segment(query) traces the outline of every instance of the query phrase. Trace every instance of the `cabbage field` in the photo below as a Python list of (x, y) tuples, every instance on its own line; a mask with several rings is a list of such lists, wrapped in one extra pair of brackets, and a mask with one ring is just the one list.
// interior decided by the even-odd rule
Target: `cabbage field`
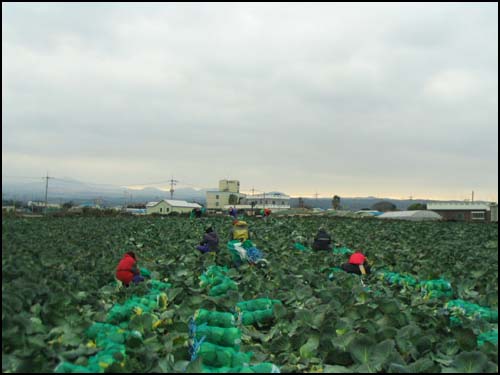
[[(63, 217), (59, 218), (2, 218), (2, 368), (3, 372), (146, 372), (308, 372), (378, 373), (429, 372), (498, 372), (498, 225), (444, 222), (422, 223), (327, 217), (295, 217), (247, 218), (252, 240), (268, 261), (267, 267), (244, 265), (235, 268), (225, 242), (230, 240), (231, 219), (224, 217), (193, 219), (182, 217)], [(372, 274), (362, 277), (341, 272), (336, 268), (348, 260), (348, 251), (308, 251), (308, 244), (320, 226), (324, 226), (343, 249), (362, 250), (372, 264)], [(140, 267), (149, 270), (152, 281), (128, 288), (119, 288), (114, 279), (114, 270), (123, 253), (131, 250), (137, 253)], [(195, 250), (207, 225), (212, 225), (221, 238), (221, 254), (201, 254)], [(216, 293), (215, 276), (221, 277), (228, 286), (224, 293)], [(258, 314), (248, 306), (262, 303)]]

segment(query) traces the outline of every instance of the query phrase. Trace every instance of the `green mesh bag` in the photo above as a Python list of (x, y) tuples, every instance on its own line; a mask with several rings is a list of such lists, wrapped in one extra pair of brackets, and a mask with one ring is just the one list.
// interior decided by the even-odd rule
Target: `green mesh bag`
[(86, 333), (87, 337), (91, 339), (96, 341), (96, 346), (101, 347), (105, 347), (111, 344), (122, 344), (125, 342), (128, 332), (120, 327), (114, 325), (103, 323), (95, 323), (87, 329)]
[(498, 311), (459, 299), (455, 300), (450, 301), (446, 304), (446, 308), (451, 311), (452, 317), (452, 322), (456, 323), (460, 323), (460, 317), (464, 316), (470, 319), (479, 319), (484, 320), (491, 323), (498, 323)]
[(55, 368), (54, 372), (57, 373), (94, 373), (94, 371), (93, 371), (88, 368), (87, 367), (74, 365), (70, 363), (66, 362), (62, 362)]
[(228, 281), (228, 280), (232, 280), (231, 279), (225, 276), (216, 276), (212, 279), (211, 280), (209, 285), (212, 287), (214, 287)]
[(120, 328), (120, 327), (104, 323), (95, 323), (87, 329), (86, 334), (88, 338), (95, 340), (97, 348), (98, 347), (102, 349), (93, 356), (89, 358), (87, 368), (92, 372), (104, 372), (106, 368), (118, 362), (122, 362), (125, 357), (126, 350), (125, 343), (126, 339), (132, 332)]
[(198, 356), (202, 357), (202, 363), (207, 366), (218, 367), (241, 367), (249, 364), (252, 353), (243, 353), (239, 352), (232, 348), (224, 347), (213, 344), (205, 342), (199, 347)]
[(207, 342), (218, 345), (226, 347), (231, 347), (239, 351), (239, 346), (241, 342), (241, 331), (237, 328), (226, 328), (209, 326), (205, 324), (196, 326), (196, 339), (201, 340), (203, 336)]
[(391, 272), (382, 272), (384, 273), (380, 273), (381, 278), (387, 282), (391, 284), (393, 284), (405, 287), (412, 286), (412, 287), (417, 285), (418, 283), (418, 279), (417, 281), (414, 277), (407, 275), (402, 275), (397, 273)]
[(140, 270), (141, 276), (150, 278), (151, 277), (151, 273), (148, 269), (144, 268), (140, 268)]
[(248, 249), (256, 246), (254, 245), (256, 244), (251, 243), (253, 242), (249, 240), (245, 240), (242, 244), (242, 247), (246, 249)]
[(140, 302), (140, 298), (134, 297), (126, 301), (124, 305), (119, 304), (115, 304), (110, 311), (106, 319), (108, 323), (118, 324), (124, 321), (129, 321), (133, 314), (134, 314), (134, 310), (139, 309), (144, 312), (148, 312), (156, 306), (156, 302), (152, 307), (148, 302), (148, 306)]
[(167, 283), (161, 283), (164, 285), (155, 285), (159, 288), (152, 291), (148, 294), (142, 297), (133, 296), (123, 304), (115, 304), (108, 314), (106, 322), (114, 324), (118, 324), (124, 321), (128, 321), (133, 315), (135, 311), (139, 310), (142, 312), (149, 312), (159, 307), (166, 308), (166, 294), (160, 290), (168, 289)]
[(257, 299), (245, 301), (240, 302), (236, 304), (237, 308), (242, 311), (252, 311), (261, 310), (272, 309), (273, 305), (276, 304), (281, 304), (281, 301), (277, 300), (273, 300), (268, 298), (259, 298), (261, 299)]
[[(116, 363), (123, 363), (126, 352), (126, 348), (125, 343), (135, 346), (142, 344), (142, 335), (137, 331), (129, 331), (128, 328), (129, 321), (135, 312), (139, 313), (148, 312), (157, 308), (166, 308), (167, 298), (164, 291), (172, 286), (171, 284), (153, 280), (151, 280), (151, 291), (143, 297), (133, 296), (127, 300), (124, 304), (115, 304), (108, 314), (107, 319), (107, 323), (95, 323), (88, 328), (85, 335), (90, 339), (95, 340), (96, 346), (101, 350), (88, 359), (88, 366), (78, 366), (65, 362), (58, 365), (54, 371), (60, 373), (104, 373), (108, 367)], [(119, 325), (110, 324), (108, 323), (114, 323)]]
[(448, 298), (453, 296), (453, 291), (450, 283), (443, 279), (439, 279), (435, 280), (421, 281), (419, 285), (420, 285), (422, 291), (422, 295), (429, 298), (441, 298), (446, 297)]
[(250, 367), (253, 371), (255, 373), (280, 373), (280, 368), (275, 365), (271, 363), (269, 363), (263, 362), (265, 363), (258, 364)]
[(228, 278), (226, 278), (223, 282), (215, 286), (210, 288), (209, 293), (210, 296), (220, 296), (225, 294), (230, 290), (237, 290), (237, 284), (232, 280)]
[(274, 319), (274, 314), (273, 309), (264, 309), (266, 310), (249, 311), (245, 311), (241, 313), (241, 323), (246, 326), (251, 325), (258, 323), (266, 323)]
[(236, 320), (233, 314), (224, 312), (209, 311), (204, 309), (200, 309), (195, 312), (194, 317), (196, 324), (202, 324), (206, 323), (210, 326), (229, 328), (234, 327), (236, 323)]
[(199, 277), (200, 279), (200, 285), (203, 286), (212, 285), (215, 279), (218, 278), (225, 277), (229, 271), (226, 267), (215, 266), (211, 266)]
[(115, 345), (109, 348), (106, 348), (90, 358), (89, 358), (87, 367), (92, 370), (96, 372), (103, 372), (110, 366), (116, 363), (122, 362), (125, 358), (125, 345)]
[(486, 332), (479, 335), (477, 340), (478, 346), (483, 346), (487, 341), (496, 346), (498, 346), (498, 330), (493, 330)]
[[(238, 250), (236, 249), (235, 245), (240, 244), (238, 245), (243, 245), (242, 244), (241, 241), (236, 240), (232, 240), (227, 243), (227, 247), (229, 250), (232, 257), (232, 261), (233, 263), (237, 263), (242, 260), (242, 256)], [(243, 249), (245, 249), (243, 246)]]
[(157, 280), (151, 280), (152, 293), (153, 292), (155, 292), (164, 291), (171, 287), (172, 285), (169, 283), (162, 282)]
[(250, 366), (246, 366), (235, 368), (222, 367), (218, 368), (210, 367), (205, 367), (203, 370), (204, 373), (280, 373), (279, 368), (273, 364), (269, 363), (261, 363), (261, 364)]
[(342, 247), (338, 248), (334, 247), (333, 252), (336, 255), (340, 255), (353, 254), (354, 252), (354, 251), (346, 247)]
[(304, 252), (311, 251), (311, 249), (305, 246), (300, 243), (298, 243), (298, 242), (294, 244), (294, 248), (297, 250), (304, 251)]

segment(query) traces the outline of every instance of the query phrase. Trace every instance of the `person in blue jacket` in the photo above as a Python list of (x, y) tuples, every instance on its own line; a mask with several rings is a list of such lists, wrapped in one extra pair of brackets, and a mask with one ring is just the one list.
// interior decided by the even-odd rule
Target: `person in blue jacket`
[(207, 228), (203, 237), (203, 241), (201, 242), (199, 246), (195, 247), (202, 253), (213, 252), (219, 253), (219, 249), (218, 245), (219, 243), (219, 239), (217, 233), (212, 229), (214, 228), (210, 227), (208, 228)]
[(236, 207), (232, 207), (229, 209), (229, 213), (231, 217), (232, 216), (235, 219), (237, 219), (237, 211)]

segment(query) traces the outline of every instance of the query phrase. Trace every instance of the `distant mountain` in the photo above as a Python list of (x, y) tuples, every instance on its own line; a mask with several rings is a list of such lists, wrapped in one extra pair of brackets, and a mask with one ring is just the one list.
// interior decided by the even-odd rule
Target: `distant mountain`
[[(49, 179), (48, 199), (49, 203), (63, 203), (69, 201), (80, 203), (98, 200), (105, 206), (123, 205), (126, 201), (130, 203), (142, 203), (170, 198), (170, 192), (151, 187), (140, 189), (129, 189), (109, 184), (91, 184), (68, 178), (62, 179)], [(12, 199), (26, 202), (30, 200), (45, 200), (45, 181), (41, 178), (40, 181), (18, 182), (2, 181), (2, 191), (3, 199), (8, 200)], [(371, 197), (351, 197), (341, 198), (341, 207), (347, 210), (356, 211), (366, 208), (370, 209), (375, 203), (384, 200), (395, 204), (398, 210), (406, 210), (411, 204), (433, 202), (425, 199), (403, 200), (384, 198)], [(191, 188), (177, 188), (174, 193), (174, 199), (193, 201), (203, 204), (206, 202), (206, 191), (216, 190), (216, 188), (198, 190)], [(305, 206), (327, 209), (332, 207), (331, 198), (304, 198)], [(299, 207), (298, 198), (291, 198), (290, 203), (292, 208)]]
[[(99, 199), (105, 205), (122, 205), (125, 201), (134, 203), (153, 201), (164, 199), (170, 199), (170, 193), (156, 188), (149, 187), (142, 189), (130, 189), (108, 184), (91, 184), (68, 178), (62, 179), (49, 179), (48, 197), (48, 201), (52, 203), (60, 203), (72, 200), (77, 203)], [(33, 181), (27, 182), (18, 182), (2, 181), (2, 191), (3, 199), (11, 199), (24, 201), (45, 199), (45, 181), (40, 178), (40, 182)], [(179, 188), (174, 191), (173, 199), (195, 201), (201, 203), (205, 203), (206, 191), (210, 189), (197, 190), (192, 188)]]
[[(341, 198), (341, 205), (342, 209), (353, 211), (361, 210), (366, 208), (370, 209), (376, 203), (382, 201), (387, 201), (392, 203), (396, 206), (398, 210), (406, 210), (411, 205), (417, 203), (426, 204), (430, 202), (436, 202), (435, 200), (417, 199), (409, 200), (411, 199), (403, 199), (401, 200), (388, 198), (366, 197), (362, 197), (358, 198), (354, 197), (348, 197), (346, 198)], [(310, 198), (303, 198), (305, 205), (314, 208), (318, 208), (327, 209), (332, 208), (332, 198), (322, 198), (318, 199)], [(298, 198), (291, 198), (290, 203), (292, 208), (296, 208), (299, 207)], [(446, 201), (449, 202), (459, 202), (457, 201)]]

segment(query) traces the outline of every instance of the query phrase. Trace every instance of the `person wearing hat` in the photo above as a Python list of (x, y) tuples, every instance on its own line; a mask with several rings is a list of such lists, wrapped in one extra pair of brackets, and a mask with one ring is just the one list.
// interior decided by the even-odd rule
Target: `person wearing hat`
[(117, 267), (116, 272), (116, 278), (120, 281), (127, 287), (129, 286), (130, 282), (137, 284), (144, 281), (144, 277), (142, 277), (139, 269), (137, 266), (137, 258), (134, 252), (130, 251), (125, 253), (123, 257), (120, 261)]
[(214, 231), (212, 227), (208, 227), (205, 232), (203, 239), (199, 246), (195, 247), (202, 253), (213, 252), (219, 252), (219, 246), (218, 248), (219, 241), (217, 233)]
[(345, 272), (361, 275), (371, 274), (371, 270), (367, 260), (366, 256), (359, 252), (354, 252), (350, 257), (348, 263), (343, 264), (341, 267)]

